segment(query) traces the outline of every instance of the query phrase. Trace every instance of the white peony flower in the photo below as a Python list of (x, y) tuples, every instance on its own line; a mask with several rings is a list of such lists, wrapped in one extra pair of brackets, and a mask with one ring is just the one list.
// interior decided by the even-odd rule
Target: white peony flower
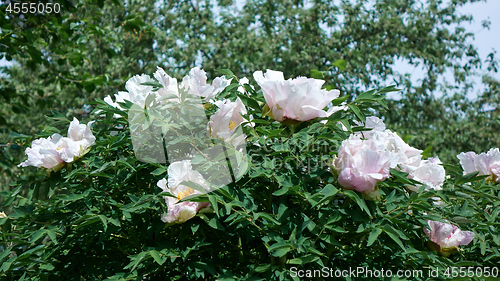
[(262, 89), (262, 91), (270, 111), (270, 116), (277, 121), (282, 122), (288, 119), (298, 121), (307, 121), (319, 117), (327, 117), (333, 113), (333, 110), (328, 112), (322, 110), (334, 99), (340, 96), (340, 92), (337, 90), (328, 91), (321, 88), (325, 81), (311, 78), (301, 77), (285, 80), (282, 72), (278, 71), (267, 70), (265, 74), (261, 71), (256, 71), (253, 75), (256, 81)]
[[(246, 94), (248, 95), (247, 91), (244, 86), (245, 84), (249, 84), (249, 79), (245, 77), (244, 77), (239, 80), (239, 84), (240, 86), (236, 89), (242, 94)], [(255, 88), (251, 85), (248, 85), (253, 89)]]
[(157, 70), (154, 74), (154, 76), (163, 87), (163, 88), (159, 89), (158, 92), (159, 97), (170, 95), (174, 95), (179, 96), (178, 86), (177, 81), (176, 79), (169, 76), (162, 68), (158, 67), (157, 66)]
[[(409, 174), (409, 178), (413, 179), (422, 183), (426, 186), (425, 189), (426, 190), (432, 189), (437, 190), (441, 190), (446, 176), (444, 167), (439, 164), (443, 164), (438, 157), (434, 157), (420, 162), (420, 166), (416, 170)], [(408, 187), (413, 191), (418, 191), (419, 186)]]
[(207, 84), (206, 80), (207, 80), (206, 72), (198, 67), (196, 67), (190, 70), (189, 74), (184, 77), (180, 86), (183, 89), (188, 92), (188, 94), (200, 96), (205, 98), (205, 102), (213, 98), (222, 91), (230, 84), (231, 80), (227, 80), (224, 76), (218, 77), (213, 80), (212, 85)]
[(457, 156), (464, 171), (464, 174), (473, 173), (471, 172), (479, 171), (478, 175), (490, 175), (489, 181), (498, 182), (500, 181), (500, 152), (498, 148), (492, 148), (486, 153), (482, 153), (478, 155), (474, 152), (461, 153)]
[(126, 83), (125, 87), (129, 94), (129, 100), (133, 103), (138, 105), (144, 107), (145, 100), (148, 95), (152, 93), (153, 87), (151, 86), (141, 85), (142, 83), (149, 82), (155, 82), (150, 76), (146, 74), (136, 75), (129, 79)]
[(241, 132), (240, 124), (248, 121), (241, 116), (248, 112), (239, 97), (234, 103), (229, 100), (217, 101), (214, 104), (220, 109), (212, 115), (207, 125), (207, 131), (209, 135), (215, 138), (220, 138), (227, 141), (231, 140), (232, 145), (235, 147), (245, 143), (246, 135)]
[(79, 153), (74, 156), (79, 156), (85, 152), (96, 140), (95, 136), (91, 133), (90, 127), (94, 122), (93, 120), (86, 125), (84, 124), (80, 124), (78, 119), (74, 118), (70, 125), (68, 129), (68, 133), (67, 134), (69, 139), (75, 142), (79, 147)]
[[(133, 76), (126, 83), (127, 92), (120, 91), (115, 95), (115, 101), (109, 96), (105, 97), (104, 101), (113, 107), (124, 110), (118, 103), (127, 100), (137, 105), (142, 108), (145, 106), (145, 100), (150, 94), (154, 95), (156, 100), (160, 100), (164, 96), (174, 95), (180, 98), (179, 89), (182, 89), (190, 94), (199, 96), (205, 98), (206, 102), (222, 91), (230, 84), (231, 80), (227, 80), (224, 76), (218, 77), (213, 80), (212, 85), (206, 83), (207, 77), (205, 72), (197, 67), (190, 70), (189, 74), (185, 76), (179, 85), (176, 79), (168, 75), (161, 67), (157, 67), (157, 71), (154, 73), (154, 77), (163, 86), (157, 92), (153, 92), (153, 86), (140, 85), (144, 82), (155, 82), (151, 77), (145, 74)], [(162, 100), (163, 103), (175, 100), (170, 98), (166, 100)], [(114, 116), (119, 117), (116, 113)]]
[(190, 219), (195, 216), (197, 212), (209, 206), (209, 203), (199, 202), (192, 202), (186, 201), (178, 203), (181, 200), (188, 196), (203, 194), (202, 192), (181, 184), (183, 181), (187, 181), (195, 183), (203, 187), (205, 191), (209, 191), (209, 187), (205, 180), (199, 172), (192, 170), (190, 161), (188, 160), (181, 161), (172, 163), (168, 168), (168, 181), (165, 179), (158, 181), (157, 186), (165, 192), (168, 192), (176, 197), (165, 196), (165, 198), (168, 208), (167, 214), (162, 215), (162, 221), (168, 223), (182, 223)]
[[(142, 83), (149, 82), (154, 82), (154, 80), (149, 76), (145, 74), (140, 75), (136, 75), (129, 79), (126, 83), (125, 87), (127, 90), (127, 92), (121, 91), (114, 95), (115, 97), (115, 101), (114, 103), (110, 96), (105, 97), (104, 101), (110, 105), (121, 110), (125, 110), (117, 103), (119, 102), (123, 102), (127, 100), (137, 105), (142, 108), (145, 106), (145, 101), (148, 95), (152, 93), (156, 95), (158, 94), (152, 92), (153, 88), (152, 86), (141, 85)], [(115, 117), (119, 117), (119, 115), (115, 114)]]
[(95, 137), (90, 130), (90, 126), (94, 121), (90, 122), (86, 125), (79, 123), (78, 119), (74, 118), (68, 129), (68, 137), (63, 137), (59, 134), (53, 134), (51, 137), (38, 139), (33, 141), (31, 148), (26, 148), (25, 153), (28, 157), (28, 159), (18, 165), (23, 167), (32, 166), (48, 169), (50, 171), (56, 171), (62, 168), (65, 163), (70, 163), (81, 157), (88, 152), (89, 147), (95, 142)]

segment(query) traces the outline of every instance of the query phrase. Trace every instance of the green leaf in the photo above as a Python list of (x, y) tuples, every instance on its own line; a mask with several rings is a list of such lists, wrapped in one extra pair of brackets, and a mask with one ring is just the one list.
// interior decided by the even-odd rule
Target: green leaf
[(161, 175), (167, 172), (167, 169), (163, 167), (160, 167), (156, 169), (152, 172), (151, 173), (152, 175), (157, 176)]
[(152, 256), (156, 263), (159, 263), (157, 264), (162, 265), (166, 260), (167, 259), (162, 259), (159, 254), (156, 250), (151, 250), (150, 249), (149, 254)]
[(315, 69), (314, 69), (312, 70), (311, 71), (311, 77), (315, 79), (323, 79), (323, 73)]
[(404, 245), (400, 239), (400, 238), (396, 232), (395, 232), (393, 228), (387, 225), (385, 225), (383, 229), (384, 232), (393, 240), (403, 249), (404, 252), (406, 250), (404, 246)]
[(297, 258), (291, 259), (287, 261), (287, 264), (295, 264), (300, 265), (310, 263), (315, 261), (319, 259), (320, 258), (316, 255), (311, 254)]
[(459, 176), (456, 181), (456, 184), (462, 184), (470, 182), (479, 181), (489, 177), (489, 175), (485, 175), (477, 176), (479, 172), (480, 171), (476, 171), (462, 176)]
[(218, 202), (215, 196), (214, 196), (210, 194), (207, 195), (209, 201), (212, 206), (212, 209), (213, 207), (215, 214), (218, 216), (216, 217), (220, 217), (219, 213)]
[(369, 236), (368, 239), (367, 246), (371, 246), (377, 239), (380, 234), (382, 233), (382, 229), (378, 228), (376, 228), (371, 231)]
[(158, 88), (163, 88), (162, 84), (156, 81), (152, 81), (150, 82), (142, 82), (141, 85), (148, 86), (150, 86)]
[(371, 214), (366, 204), (364, 199), (359, 197), (354, 191), (350, 190), (345, 190), (344, 193), (346, 195), (357, 203), (358, 206), (363, 210), (371, 217)]
[(345, 95), (343, 96), (342, 96), (331, 101), (332, 102), (332, 106), (338, 106), (340, 105), (350, 97), (349, 95)]
[(334, 62), (333, 63), (332, 65), (337, 67), (342, 71), (344, 71), (347, 65), (347, 62), (346, 61), (342, 59), (339, 59)]
[(354, 113), (358, 118), (358, 119), (364, 123), (366, 123), (366, 118), (365, 116), (356, 105), (352, 104), (348, 104), (348, 106)]
[(46, 230), (42, 228), (38, 230), (33, 233), (30, 239), (30, 242), (33, 243), (35, 242), (43, 236), (45, 235), (46, 231)]
[(51, 240), (52, 240), (54, 244), (58, 244), (56, 237), (56, 233), (52, 230), (48, 229), (50, 230), (47, 230), (46, 232)]
[(217, 69), (216, 71), (226, 76), (227, 79), (236, 78), (236, 77), (232, 71), (228, 69)]

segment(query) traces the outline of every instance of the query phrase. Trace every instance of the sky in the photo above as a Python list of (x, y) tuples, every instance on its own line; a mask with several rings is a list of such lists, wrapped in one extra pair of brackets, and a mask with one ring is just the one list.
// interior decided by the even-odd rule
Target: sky
[[(474, 17), (472, 22), (463, 24), (467, 31), (475, 34), (474, 39), (469, 42), (473, 43), (476, 46), (482, 62), (494, 49), (498, 52), (496, 57), (500, 59), (500, 0), (488, 0), (485, 2), (468, 3), (459, 9), (459, 13), (466, 15), (470, 14)], [(400, 61), (395, 64), (395, 70), (402, 73), (406, 72), (411, 73), (413, 82), (417, 82), (425, 75), (422, 69), (411, 66), (406, 63)], [(476, 86), (473, 92), (468, 95), (469, 100), (477, 98), (477, 93), (482, 91), (485, 87), (481, 85), (481, 75), (472, 79)], [(450, 82), (454, 81), (452, 73), (446, 73), (443, 78)], [(390, 93), (387, 98), (396, 99), (400, 99), (400, 93)], [(482, 26), (482, 22), (486, 20), (491, 22), (489, 30)], [(500, 73), (496, 73), (493, 77), (500, 81)]]
[[(486, 59), (487, 55), (494, 50), (498, 51), (497, 57), (500, 57), (500, 0), (488, 0), (485, 4), (485, 2), (468, 3), (458, 11), (462, 14), (472, 14), (474, 19), (472, 23), (463, 25), (467, 30), (475, 34), (474, 39), (472, 42), (478, 49), (479, 54), (482, 60)], [(394, 69), (399, 72), (408, 72), (412, 74), (412, 81), (417, 82), (423, 75), (423, 70), (409, 66), (405, 63), (401, 62), (397, 62)], [(484, 88), (481, 85), (481, 78), (479, 75), (474, 81), (477, 86), (477, 92)], [(491, 22), (489, 30), (482, 27), (482, 23), (485, 19)], [(443, 78), (449, 81), (453, 81), (453, 77), (451, 73), (449, 73)], [(0, 66), (8, 65), (8, 62), (4, 58), (0, 62)], [(236, 0), (236, 4), (240, 9), (244, 1)], [(497, 73), (494, 77), (500, 81), (500, 73)], [(473, 99), (477, 97), (474, 93), (467, 97)], [(397, 94), (389, 96), (389, 98), (398, 98)]]

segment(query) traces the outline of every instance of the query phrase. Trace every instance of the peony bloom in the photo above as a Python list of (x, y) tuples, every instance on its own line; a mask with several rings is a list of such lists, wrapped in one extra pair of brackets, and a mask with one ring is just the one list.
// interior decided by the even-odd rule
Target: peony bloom
[(157, 94), (161, 97), (169, 95), (172, 95), (179, 96), (177, 80), (176, 79), (169, 76), (162, 68), (158, 67), (157, 66), (157, 70), (154, 74), (154, 76), (163, 87), (163, 88), (159, 89)]
[(371, 140), (347, 139), (342, 142), (338, 155), (333, 164), (334, 168), (338, 174), (338, 181), (340, 185), (347, 189), (353, 189), (367, 194), (373, 192), (378, 182), (387, 179), (390, 175), (390, 168), (395, 167), (398, 158), (395, 154), (389, 151), (379, 150)]
[(439, 247), (435, 247), (435, 245), (431, 244), (431, 248), (435, 248), (439, 253), (445, 256), (449, 256), (458, 246), (462, 245), (466, 245), (470, 243), (474, 238), (474, 233), (469, 231), (462, 231), (456, 226), (446, 223), (434, 221), (427, 220), (430, 229), (424, 227), (424, 232), (430, 239), (434, 243)]
[(224, 76), (218, 77), (213, 80), (212, 85), (206, 84), (207, 77), (205, 71), (197, 67), (191, 69), (188, 75), (184, 77), (180, 86), (183, 89), (188, 92), (188, 94), (196, 95), (205, 98), (205, 102), (213, 98), (222, 91), (230, 84), (231, 80), (227, 80)]
[(478, 155), (474, 152), (461, 153), (457, 156), (464, 171), (464, 174), (473, 173), (471, 172), (479, 171), (478, 175), (490, 175), (489, 180), (495, 182), (500, 182), (500, 152), (498, 148), (492, 148), (486, 153), (482, 153)]
[(355, 123), (359, 126), (363, 126), (368, 129), (372, 129), (370, 131), (356, 132), (352, 133), (357, 137), (360, 138), (364, 138), (368, 139), (372, 137), (372, 132), (376, 131), (379, 132), (384, 132), (386, 129), (385, 123), (379, 118), (375, 116), (368, 116), (370, 117), (366, 117), (366, 125), (361, 122), (354, 120), (354, 124)]
[(104, 100), (105, 102), (114, 107), (119, 109), (124, 110), (117, 102), (123, 102), (127, 100), (143, 108), (145, 105), (145, 101), (148, 95), (152, 93), (153, 87), (151, 86), (141, 85), (142, 83), (149, 82), (154, 82), (154, 80), (149, 76), (145, 74), (140, 75), (136, 75), (129, 79), (126, 83), (125, 87), (128, 92), (121, 91), (114, 95), (116, 102), (113, 102), (110, 96), (105, 97)]
[(81, 157), (88, 152), (89, 148), (95, 141), (95, 137), (90, 130), (90, 126), (94, 121), (90, 122), (86, 125), (79, 123), (78, 119), (74, 118), (68, 129), (68, 137), (63, 137), (59, 134), (53, 134), (51, 137), (34, 140), (31, 147), (26, 148), (25, 153), (28, 157), (28, 159), (18, 165), (23, 167), (32, 166), (48, 169), (50, 171), (55, 171), (60, 170), (65, 163), (70, 163)]
[[(365, 128), (370, 128), (373, 130), (360, 132), (355, 132), (352, 137), (360, 139), (372, 139), (378, 150), (386, 150), (391, 152), (397, 154), (398, 158), (397, 168), (402, 171), (408, 173), (414, 172), (420, 165), (422, 150), (417, 149), (410, 146), (406, 143), (395, 133), (385, 128), (385, 124), (381, 119), (372, 116), (366, 118)], [(361, 122), (355, 122), (359, 125), (363, 125)]]
[(247, 121), (242, 115), (247, 113), (246, 109), (239, 97), (235, 102), (231, 102), (230, 100), (216, 101), (215, 104), (219, 109), (215, 114), (211, 116), (210, 120), (207, 125), (207, 131), (209, 135), (215, 138), (220, 138), (227, 141), (231, 140), (232, 145), (235, 147), (245, 143), (246, 135), (241, 132), (240, 124)]
[(162, 221), (166, 223), (182, 223), (194, 217), (197, 212), (205, 208), (209, 207), (209, 203), (199, 202), (192, 202), (186, 201), (178, 203), (181, 200), (188, 196), (193, 196), (204, 193), (181, 184), (184, 181), (192, 182), (201, 186), (207, 191), (209, 191), (209, 187), (205, 180), (199, 172), (192, 170), (190, 161), (184, 160), (185, 161), (173, 162), (168, 168), (168, 181), (165, 179), (158, 181), (157, 186), (165, 192), (168, 192), (176, 197), (165, 196), (165, 198), (168, 208), (167, 214), (162, 215)]
[(90, 129), (91, 124), (95, 122), (93, 120), (86, 125), (84, 124), (80, 124), (78, 119), (74, 118), (70, 125), (68, 129), (68, 138), (75, 142), (79, 147), (78, 154), (75, 154), (75, 156), (80, 156), (84, 154), (93, 143), (95, 143), (96, 138), (92, 133)]
[(245, 88), (244, 85), (247, 84), (253, 89), (255, 88), (253, 86), (249, 84), (249, 79), (245, 77), (244, 77), (239, 80), (239, 85), (240, 85), (237, 89), (237, 91), (241, 93), (241, 94), (245, 94), (249, 95), (249, 94)]
[[(307, 121), (319, 117), (327, 117), (335, 111), (333, 110), (327, 112), (323, 110), (332, 100), (339, 97), (340, 93), (337, 89), (328, 91), (321, 88), (325, 81), (311, 78), (301, 77), (285, 80), (282, 72), (278, 71), (267, 70), (265, 74), (261, 71), (254, 72), (253, 76), (261, 88), (269, 109), (269, 116), (278, 121), (282, 122), (288, 119), (298, 121)], [(340, 110), (338, 107), (334, 110)]]
[[(446, 176), (444, 167), (439, 164), (442, 164), (438, 156), (427, 160), (421, 161), (419, 167), (409, 174), (409, 178), (413, 179), (422, 183), (426, 186), (425, 190), (433, 189), (436, 190), (440, 190), (444, 182)], [(408, 187), (413, 191), (418, 191), (419, 186)]]
[[(104, 101), (113, 107), (124, 110), (118, 103), (127, 100), (142, 108), (144, 107), (146, 98), (151, 94), (155, 95), (156, 100), (160, 101), (162, 97), (174, 95), (180, 97), (179, 89), (182, 89), (189, 94), (204, 97), (206, 102), (225, 89), (230, 84), (231, 80), (227, 80), (224, 76), (218, 77), (213, 80), (212, 85), (206, 83), (207, 77), (205, 72), (197, 67), (190, 70), (189, 74), (185, 76), (179, 85), (176, 79), (169, 76), (162, 68), (159, 67), (154, 74), (155, 79), (163, 86), (157, 91), (153, 92), (153, 86), (140, 85), (146, 82), (156, 82), (151, 77), (145, 74), (135, 76), (129, 79), (126, 83), (127, 92), (121, 91), (114, 95), (116, 100), (114, 102), (110, 96), (105, 97)], [(168, 98), (162, 102), (172, 101), (176, 99)], [(114, 117), (120, 117), (116, 113)]]

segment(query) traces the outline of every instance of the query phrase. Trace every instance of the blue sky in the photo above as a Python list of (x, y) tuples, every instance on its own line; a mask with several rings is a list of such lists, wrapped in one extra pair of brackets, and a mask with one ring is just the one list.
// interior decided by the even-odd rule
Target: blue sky
[[(473, 16), (473, 21), (470, 23), (466, 23), (463, 25), (469, 32), (474, 33), (474, 39), (469, 42), (473, 43), (477, 48), (482, 61), (485, 60), (488, 55), (494, 50), (498, 52), (496, 56), (498, 60), (500, 57), (500, 18), (498, 15), (500, 12), (500, 0), (489, 0), (486, 2), (469, 3), (463, 6), (459, 11), (461, 14)], [(413, 67), (403, 62), (397, 62), (396, 65), (395, 70), (402, 73), (406, 72), (411, 73), (413, 82), (417, 82), (423, 77), (424, 73), (422, 69)], [(474, 91), (468, 95), (468, 99), (474, 99), (477, 97), (477, 93), (482, 91), (484, 88), (481, 83), (481, 76), (487, 72), (483, 71), (479, 75), (471, 80), (475, 83)], [(443, 78), (452, 83), (454, 79), (452, 73), (446, 73)], [(486, 20), (491, 22), (489, 29), (484, 28), (481, 23)], [(397, 99), (400, 97), (400, 93), (392, 93), (387, 97)], [(500, 80), (500, 72), (492, 76), (499, 80)], [(391, 84), (389, 80), (387, 84)]]

